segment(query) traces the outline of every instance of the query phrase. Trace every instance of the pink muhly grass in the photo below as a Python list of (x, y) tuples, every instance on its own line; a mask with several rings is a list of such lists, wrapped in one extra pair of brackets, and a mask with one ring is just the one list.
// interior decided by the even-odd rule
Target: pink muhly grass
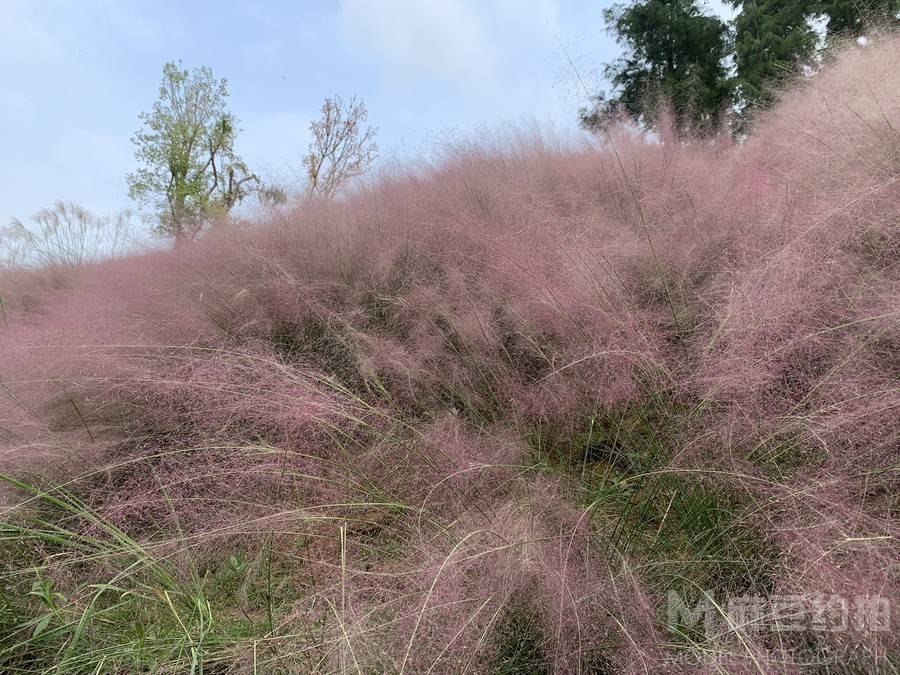
[[(3, 272), (0, 278), (0, 460), (3, 470), (48, 488), (26, 498), (5, 487), (0, 503), (10, 519), (23, 518), (45, 498), (73, 493), (81, 510), (61, 519), (79, 554), (48, 548), (48, 575), (74, 593), (81, 579), (138, 579), (120, 560), (136, 555), (166, 583), (146, 598), (221, 582), (225, 616), (240, 615), (255, 637), (234, 637), (218, 655), (236, 668), (487, 673), (509, 664), (552, 672), (769, 672), (838, 654), (879, 666), (895, 644), (893, 634), (857, 632), (781, 641), (729, 633), (716, 642), (682, 640), (666, 630), (666, 570), (718, 569), (721, 592), (838, 593), (896, 598), (897, 512), (898, 201), (900, 197), (900, 38), (885, 34), (864, 47), (853, 45), (759, 119), (745, 143), (680, 140), (615, 131), (599, 142), (564, 145), (537, 134), (451, 147), (442, 162), (382, 178), (340, 201), (308, 201), (246, 228), (225, 223), (192, 245), (66, 270)], [(704, 560), (709, 546), (723, 545), (725, 558), (749, 555), (735, 546), (759, 539), (758, 561)], [(83, 553), (105, 537), (134, 546)], [(33, 565), (15, 562), (9, 579), (22, 584)], [(747, 581), (744, 569), (767, 571)]]

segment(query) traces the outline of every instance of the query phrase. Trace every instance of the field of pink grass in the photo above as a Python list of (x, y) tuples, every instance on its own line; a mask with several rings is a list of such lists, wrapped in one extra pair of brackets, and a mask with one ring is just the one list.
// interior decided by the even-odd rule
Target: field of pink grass
[[(576, 147), (536, 132), (459, 145), (436, 163), (397, 171), (339, 201), (308, 201), (251, 226), (221, 225), (193, 244), (82, 267), (11, 271), (0, 276), (0, 454), (2, 519), (0, 665), (2, 672), (419, 673), (897, 672), (900, 668), (900, 512), (898, 508), (900, 323), (900, 38), (885, 36), (847, 48), (761, 118), (746, 141), (672, 141), (618, 129)], [(846, 628), (806, 623), (789, 631), (735, 623), (724, 602), (746, 597), (835, 598), (851, 603)], [(722, 630), (671, 624), (671, 598), (694, 605), (714, 596)], [(894, 623), (862, 624), (852, 609), (865, 602), (895, 609)]]

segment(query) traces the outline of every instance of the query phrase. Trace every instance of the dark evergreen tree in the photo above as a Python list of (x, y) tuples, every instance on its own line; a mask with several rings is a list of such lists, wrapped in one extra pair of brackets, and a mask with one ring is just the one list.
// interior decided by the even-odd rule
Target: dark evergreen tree
[(717, 17), (704, 14), (694, 0), (644, 0), (627, 5), (617, 5), (603, 12), (607, 28), (628, 51), (624, 58), (606, 65), (604, 72), (614, 86), (614, 92), (611, 96), (597, 95), (593, 108), (581, 110), (583, 126), (594, 129), (622, 112), (650, 127), (656, 122), (662, 106), (670, 106), (679, 130), (698, 132), (717, 128), (723, 113), (731, 106), (731, 91), (726, 62), (730, 47), (730, 35), (727, 25)]
[(735, 32), (734, 56), (735, 64), (735, 84), (740, 105), (752, 108), (771, 103), (775, 89), (796, 72), (804, 64), (814, 59), (819, 38), (810, 22), (812, 3), (801, 0), (733, 0), (732, 4), (741, 10), (734, 22)]
[(838, 35), (860, 36), (864, 31), (866, 26), (872, 23), (897, 23), (900, 12), (900, 0), (820, 0), (818, 11), (828, 17), (827, 30), (829, 36)]
[[(821, 55), (820, 48), (825, 47), (837, 36), (861, 37), (871, 24), (900, 23), (900, 0), (728, 0), (739, 12), (733, 23), (733, 36), (727, 25), (717, 17), (704, 14), (695, 0), (634, 0), (628, 4), (618, 4), (603, 13), (607, 28), (626, 50), (625, 57), (606, 65), (603, 71), (613, 86), (613, 93), (596, 95), (592, 106), (581, 111), (582, 125), (594, 129), (623, 114), (653, 127), (663, 106), (670, 106), (679, 130), (694, 132), (718, 128), (723, 113), (736, 108), (744, 114), (772, 104), (776, 91), (805, 65), (816, 65)], [(826, 21), (826, 36), (822, 36), (813, 25), (818, 18)], [(733, 76), (729, 75), (728, 58), (733, 58)]]

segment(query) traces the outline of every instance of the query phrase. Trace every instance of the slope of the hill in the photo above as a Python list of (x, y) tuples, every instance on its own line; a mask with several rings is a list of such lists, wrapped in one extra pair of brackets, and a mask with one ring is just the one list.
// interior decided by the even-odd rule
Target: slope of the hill
[[(7, 273), (0, 280), (0, 462), (8, 483), (4, 496), (0, 668), (5, 672), (470, 672), (857, 672), (900, 669), (884, 606), (898, 600), (898, 444), (900, 158), (900, 40), (887, 36), (849, 49), (769, 114), (745, 143), (663, 142), (615, 132), (593, 147), (564, 148), (539, 137), (463, 147), (437, 165), (387, 179), (341, 203), (308, 203), (246, 231), (222, 227), (193, 245), (78, 269)], [(790, 631), (768, 613), (777, 602), (808, 614)], [(675, 611), (702, 602), (705, 592), (716, 600), (709, 617)], [(764, 615), (735, 620), (758, 597), (768, 598)], [(810, 614), (825, 601), (828, 620), (846, 608), (847, 627)]]

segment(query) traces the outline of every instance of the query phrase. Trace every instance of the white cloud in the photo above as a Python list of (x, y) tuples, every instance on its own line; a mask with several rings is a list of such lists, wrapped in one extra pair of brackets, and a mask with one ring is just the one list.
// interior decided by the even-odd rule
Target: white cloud
[(54, 54), (58, 51), (60, 39), (51, 22), (38, 11), (37, 5), (26, 2), (1, 2), (0, 7), (0, 24), (3, 28), (2, 40), (0, 40), (0, 67), (9, 68), (25, 63), (29, 63)]
[(548, 76), (548, 62), (554, 60), (560, 28), (560, 0), (384, 0), (378, 3), (367, 0), (341, 0), (340, 28), (347, 45), (359, 59), (374, 68), (391, 92), (383, 91), (385, 95), (415, 100), (417, 91), (444, 106), (451, 100), (454, 108), (476, 110), (480, 119), (487, 119), (521, 113), (540, 114), (546, 110), (545, 99), (554, 84)]
[(6, 87), (0, 83), (0, 117), (16, 119), (22, 119), (29, 115), (33, 110), (34, 106), (30, 99), (24, 94), (12, 87)]
[(155, 17), (126, 3), (109, 0), (81, 0), (77, 3), (63, 0), (46, 0), (40, 3), (27, 0), (0, 0), (0, 26), (4, 28), (0, 45), (0, 67), (21, 66), (52, 59), (65, 59), (72, 51), (96, 47), (97, 40), (133, 47), (137, 45), (148, 47), (164, 45), (171, 42), (177, 31), (167, 19), (164, 8), (157, 8)]
[[(517, 34), (523, 33), (527, 36), (539, 35), (551, 37), (560, 31), (560, 0), (495, 0), (485, 5), (493, 7), (495, 14), (506, 30)], [(475, 7), (482, 7), (479, 2)]]
[(89, 19), (95, 25), (100, 18), (107, 23), (111, 32), (126, 39), (131, 46), (154, 47), (164, 46), (185, 35), (185, 30), (175, 22), (175, 17), (168, 8), (157, 6), (151, 15), (145, 7), (116, 0), (81, 0), (82, 17), (84, 13), (83, 5), (89, 5), (94, 16)]
[(115, 211), (124, 204), (124, 173), (131, 168), (131, 146), (127, 139), (116, 135), (78, 127), (53, 129), (52, 144), (39, 144), (32, 151), (25, 153), (19, 152), (13, 161), (0, 162), (0, 182), (4, 186), (0, 196), (0, 223), (14, 216), (25, 220), (39, 208), (51, 205), (57, 200), (74, 200), (99, 213)]
[(366, 0), (341, 0), (343, 30), (349, 42), (379, 62), (388, 77), (403, 80), (438, 77), (465, 86), (480, 79), (494, 79), (497, 67), (497, 55), (486, 31), (484, 23), (473, 5), (463, 0), (444, 0), (437, 2), (426, 0), (386, 0), (377, 3)]
[(287, 111), (259, 111), (244, 113), (238, 110), (242, 131), (237, 144), (238, 152), (253, 170), (266, 176), (286, 178), (288, 174), (295, 173), (300, 163), (300, 158), (309, 141), (308, 129), (310, 120), (307, 116)]

